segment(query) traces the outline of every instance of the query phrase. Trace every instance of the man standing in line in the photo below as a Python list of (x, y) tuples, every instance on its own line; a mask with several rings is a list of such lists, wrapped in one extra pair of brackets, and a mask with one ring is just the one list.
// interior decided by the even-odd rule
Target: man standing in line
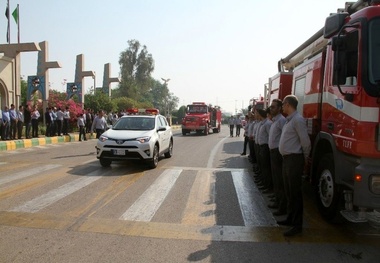
[(268, 144), (269, 136), (269, 132), (272, 122), (268, 116), (268, 110), (258, 109), (257, 112), (261, 121), (261, 126), (260, 124), (259, 130), (257, 134), (258, 136), (256, 139), (257, 143), (259, 146), (259, 162), (260, 168), (262, 175), (261, 177), (263, 186), (263, 193), (267, 193), (272, 192), (273, 188), (270, 159), (270, 154)]
[(285, 189), (285, 193), (287, 197), (288, 206), (288, 214), (286, 220), (276, 222), (281, 225), (293, 226), (282, 234), (285, 236), (293, 236), (302, 232), (303, 218), (303, 207), (302, 184), (302, 176), (305, 164), (309, 156), (311, 149), (311, 142), (307, 130), (307, 126), (305, 120), (297, 111), (298, 100), (296, 96), (292, 95), (288, 95), (284, 99), (282, 108), (284, 113), (288, 115), (286, 118), (286, 122), (283, 128), (279, 144), (279, 151), (283, 157), (283, 164), (282, 169)]
[(24, 113), (25, 131), (25, 137), (26, 139), (30, 139), (31, 138), (30, 134), (31, 126), (31, 115), (32, 109), (30, 105), (31, 104), (27, 104), (25, 108), (24, 109)]
[(37, 108), (37, 106), (34, 106), (31, 114), (32, 128), (32, 137), (34, 138), (38, 138), (38, 126), (39, 122), (40, 114)]
[(4, 109), (2, 113), (3, 126), (2, 133), (2, 139), (5, 140), (10, 140), (10, 116), (8, 106), (4, 106)]
[(104, 116), (104, 112), (103, 110), (99, 110), (99, 112), (97, 116), (95, 118), (92, 125), (91, 132), (92, 133), (95, 129), (96, 133), (96, 138), (98, 139), (103, 132), (105, 131), (107, 124), (107, 122)]
[(248, 115), (245, 115), (245, 123), (246, 123), (244, 127), (243, 126), (244, 132), (244, 137), (243, 152), (241, 153), (242, 157), (244, 155), (246, 155), (247, 150), (247, 146), (249, 143), (249, 134), (248, 134), (250, 123), (251, 125)]
[(19, 110), (17, 112), (17, 116), (18, 120), (17, 125), (17, 137), (18, 139), (22, 139), (22, 133), (24, 122), (24, 108), (21, 104), (19, 107)]
[(15, 140), (16, 139), (17, 123), (18, 120), (17, 115), (16, 109), (14, 104), (11, 104), (11, 107), (9, 111), (10, 121), (10, 136), (11, 140)]
[(70, 116), (69, 107), (66, 107), (63, 113), (63, 135), (68, 135), (69, 124)]
[(92, 115), (90, 108), (88, 108), (85, 115), (85, 119), (86, 133), (90, 133), (92, 125), (93, 118)]
[(61, 136), (63, 123), (64, 115), (61, 109), (62, 108), (58, 108), (57, 115), (57, 120), (56, 118), (57, 126), (57, 132), (58, 136)]
[(241, 116), (237, 116), (235, 120), (236, 128), (236, 137), (239, 137), (240, 136), (241, 124), (242, 123), (240, 117)]
[(273, 124), (271, 126), (269, 133), (269, 139), (268, 144), (270, 151), (271, 168), (275, 198), (273, 206), (277, 206), (278, 210), (272, 213), (274, 215), (285, 215), (287, 211), (287, 200), (285, 195), (284, 184), (282, 173), (282, 156), (279, 151), (279, 143), (283, 127), (286, 121), (285, 117), (281, 114), (282, 106), (282, 101), (278, 99), (274, 99), (271, 104), (270, 110), (272, 117)]
[(231, 116), (229, 120), (230, 133), (230, 137), (233, 137), (233, 133), (235, 122), (234, 118), (231, 114)]

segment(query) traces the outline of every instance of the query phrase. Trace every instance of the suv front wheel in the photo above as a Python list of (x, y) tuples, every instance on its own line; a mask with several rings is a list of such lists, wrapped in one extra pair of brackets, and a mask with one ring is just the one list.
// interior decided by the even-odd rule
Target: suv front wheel
[(155, 145), (153, 150), (153, 154), (152, 158), (149, 162), (149, 167), (153, 169), (157, 167), (158, 163), (159, 155), (158, 151), (158, 147), (159, 146)]

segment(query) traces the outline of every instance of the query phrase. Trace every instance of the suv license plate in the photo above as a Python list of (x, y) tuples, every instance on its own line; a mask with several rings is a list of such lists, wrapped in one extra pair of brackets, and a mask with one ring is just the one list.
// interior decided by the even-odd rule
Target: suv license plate
[(125, 155), (125, 150), (121, 150), (117, 149), (119, 150), (113, 150), (113, 154), (116, 155)]

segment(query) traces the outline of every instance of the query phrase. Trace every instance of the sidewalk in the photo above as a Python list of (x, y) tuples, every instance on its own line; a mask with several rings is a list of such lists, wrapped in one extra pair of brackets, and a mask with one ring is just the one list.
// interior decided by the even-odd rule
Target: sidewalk
[[(73, 133), (71, 134), (62, 136), (46, 137), (42, 135), (39, 136), (39, 138), (25, 139), (14, 140), (0, 141), (0, 151), (14, 150), (16, 149), (33, 147), (34, 146), (39, 146), (49, 144), (54, 144), (68, 142), (79, 141), (79, 133)], [(92, 137), (91, 134), (86, 134), (87, 139), (91, 139), (95, 138), (95, 134), (94, 133)]]

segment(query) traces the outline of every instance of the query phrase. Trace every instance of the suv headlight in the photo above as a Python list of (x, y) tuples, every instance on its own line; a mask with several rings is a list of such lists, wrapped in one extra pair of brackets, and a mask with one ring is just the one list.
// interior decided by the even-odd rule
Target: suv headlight
[(139, 137), (141, 138), (137, 138), (136, 140), (141, 143), (144, 143), (149, 142), (149, 141), (151, 137)]
[(109, 139), (108, 138), (108, 137), (102, 135), (99, 137), (99, 141), (104, 142)]

